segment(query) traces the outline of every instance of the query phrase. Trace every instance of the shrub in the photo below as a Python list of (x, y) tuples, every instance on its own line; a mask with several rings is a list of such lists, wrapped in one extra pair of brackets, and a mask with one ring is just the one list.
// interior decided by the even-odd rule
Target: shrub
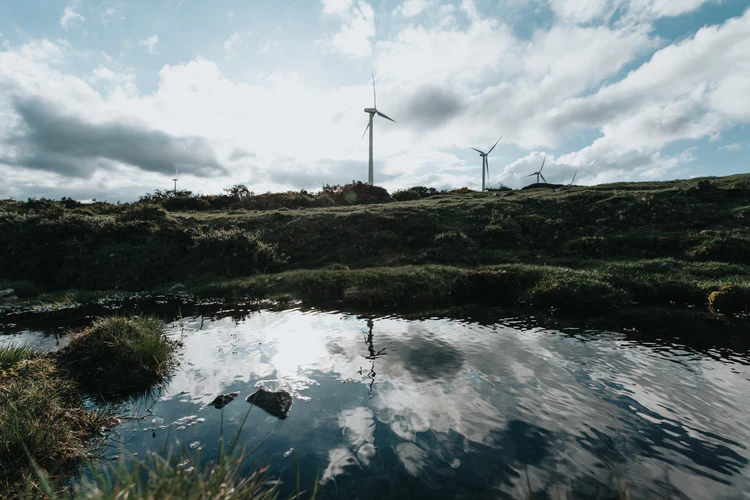
[(162, 201), (161, 204), (167, 211), (184, 211), (189, 210), (202, 211), (211, 209), (211, 206), (208, 201), (200, 197), (182, 196), (173, 196), (175, 197), (170, 197)]
[(197, 232), (193, 238), (193, 248), (190, 255), (192, 270), (224, 276), (245, 275), (275, 269), (282, 263), (282, 258), (278, 255), (276, 246), (263, 242), (258, 233), (248, 233), (237, 228), (229, 229), (207, 229)]
[(430, 246), (424, 253), (425, 258), (432, 261), (442, 263), (463, 262), (469, 260), (469, 256), (476, 246), (474, 242), (467, 235), (460, 231), (448, 231), (435, 236)]
[(175, 349), (177, 344), (165, 335), (160, 321), (153, 317), (131, 317), (113, 316), (96, 319), (91, 326), (77, 333), (60, 353), (60, 358), (68, 372), (81, 382), (83, 388), (89, 393), (107, 398), (121, 397), (144, 391), (161, 382), (167, 377), (175, 363)]
[(131, 206), (118, 216), (118, 220), (122, 222), (133, 221), (163, 221), (167, 216), (167, 211), (159, 205), (153, 204), (136, 204)]
[(322, 190), (322, 194), (326, 195), (333, 199), (336, 205), (354, 205), (378, 203), (384, 203), (392, 201), (391, 197), (385, 189), (379, 186), (371, 186), (368, 184), (360, 182), (355, 182), (350, 184), (333, 186), (325, 185)]
[(397, 201), (401, 202), (405, 201), (409, 201), (418, 200), (422, 198), (420, 196), (417, 192), (410, 189), (411, 190), (399, 190), (393, 193), (392, 197)]

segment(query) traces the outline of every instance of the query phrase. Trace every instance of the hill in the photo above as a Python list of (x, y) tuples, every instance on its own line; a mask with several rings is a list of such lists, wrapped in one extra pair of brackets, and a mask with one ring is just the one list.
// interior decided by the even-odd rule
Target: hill
[(312, 301), (387, 306), (455, 304), (468, 301), (529, 302), (538, 306), (575, 310), (641, 305), (713, 306), (727, 312), (746, 312), (750, 303), (750, 174), (729, 177), (646, 183), (623, 183), (556, 190), (543, 189), (478, 193), (464, 189), (448, 193), (409, 191), (389, 195), (379, 188), (328, 187), (327, 199), (303, 192), (260, 196), (281, 208), (257, 209), (262, 204), (250, 194), (220, 197), (160, 196), (134, 203), (81, 205), (69, 200), (0, 201), (0, 287), (11, 287), (27, 298), (53, 290), (162, 290), (179, 281), (195, 294), (304, 299)]

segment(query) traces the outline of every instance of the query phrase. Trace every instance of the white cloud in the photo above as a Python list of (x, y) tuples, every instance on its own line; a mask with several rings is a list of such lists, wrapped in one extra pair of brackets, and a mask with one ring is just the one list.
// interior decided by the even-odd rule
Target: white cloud
[(239, 33), (235, 32), (229, 37), (224, 41), (223, 46), (224, 50), (227, 54), (231, 54), (235, 45), (242, 39)]
[(105, 4), (106, 6), (103, 11), (101, 15), (101, 21), (104, 26), (107, 27), (115, 20), (124, 21), (125, 17), (123, 13), (124, 7), (122, 1), (117, 1), (111, 0)]
[(23, 57), (32, 61), (52, 63), (61, 63), (64, 57), (65, 49), (61, 44), (57, 44), (45, 39), (41, 40), (36, 40), (23, 45), (19, 49), (19, 54)]
[(75, 22), (76, 20), (85, 21), (85, 19), (82, 15), (75, 11), (73, 7), (67, 6), (64, 10), (63, 14), (59, 22), (61, 27), (67, 30), (70, 24)]
[(156, 54), (156, 51), (159, 40), (158, 36), (155, 34), (146, 39), (139, 41), (138, 45), (145, 48), (151, 54)]
[(264, 44), (260, 45), (258, 51), (260, 53), (266, 53), (273, 48), (279, 47), (279, 42), (275, 40), (267, 40)]
[(738, 151), (744, 149), (747, 145), (736, 142), (729, 144), (725, 145), (720, 148), (721, 150), (734, 151)]
[(364, 0), (323, 0), (323, 13), (341, 18), (342, 23), (341, 29), (326, 43), (332, 50), (354, 58), (364, 58), (372, 53), (371, 39), (375, 36), (374, 12), (372, 6)]
[(406, 0), (394, 9), (393, 14), (402, 16), (407, 18), (411, 18), (420, 15), (431, 3), (427, 0)]

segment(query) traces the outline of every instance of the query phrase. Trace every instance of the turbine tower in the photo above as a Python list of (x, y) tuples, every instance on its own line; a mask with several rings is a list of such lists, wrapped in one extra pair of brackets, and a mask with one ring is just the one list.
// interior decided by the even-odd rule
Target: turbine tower
[(369, 121), (362, 138), (366, 134), (369, 128), (369, 161), (368, 180), (368, 184), (372, 186), (374, 183), (373, 156), (373, 119), (376, 114), (395, 123), (395, 120), (394, 120), (377, 110), (376, 101), (374, 72), (372, 73), (373, 83), (374, 106), (371, 108), (365, 108), (364, 111), (369, 114)]
[(488, 179), (489, 177), (488, 160), (488, 156), (502, 138), (502, 135), (487, 153), (483, 152), (475, 148), (471, 148), (479, 153), (482, 158), (482, 191), (486, 190), (485, 189), (485, 172)]
[(178, 174), (177, 168), (176, 166), (175, 173), (175, 178), (171, 179), (174, 181), (174, 193), (176, 196), (177, 192), (177, 188)]
[(530, 177), (536, 175), (537, 179), (536, 183), (539, 184), (539, 178), (541, 177), (542, 181), (543, 179), (545, 184), (547, 182), (542, 173), (541, 174), (543, 168), (546, 161), (546, 156), (545, 156), (542, 164), (539, 171), (527, 175), (527, 177)]

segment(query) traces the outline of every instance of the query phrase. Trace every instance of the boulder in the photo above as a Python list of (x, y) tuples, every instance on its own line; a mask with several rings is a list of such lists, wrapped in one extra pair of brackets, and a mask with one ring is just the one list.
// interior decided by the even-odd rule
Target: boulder
[(207, 405), (213, 406), (217, 409), (221, 409), (235, 399), (240, 393), (239, 390), (238, 392), (234, 392), (220, 395), (215, 398)]
[(283, 390), (275, 392), (261, 388), (246, 398), (246, 401), (265, 410), (268, 413), (280, 419), (286, 419), (292, 404), (292, 396), (287, 392)]

